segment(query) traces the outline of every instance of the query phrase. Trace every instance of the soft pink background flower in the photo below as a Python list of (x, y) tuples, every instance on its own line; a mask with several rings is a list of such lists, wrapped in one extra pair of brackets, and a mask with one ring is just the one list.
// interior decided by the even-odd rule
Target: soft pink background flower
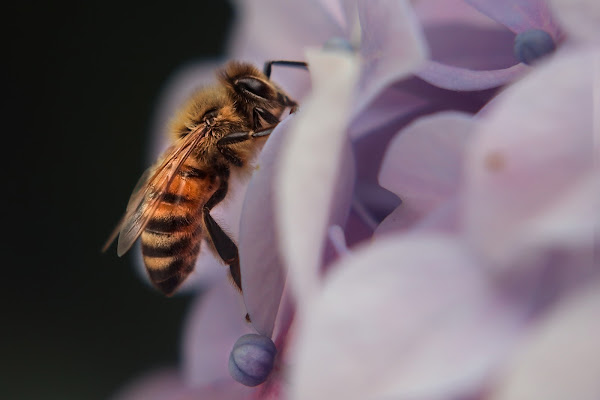
[[(238, 241), (242, 263), (243, 301), (220, 276), (207, 280), (202, 273), (189, 287), (213, 287), (192, 308), (185, 327), (180, 371), (156, 375), (125, 391), (122, 398), (131, 400), (147, 389), (165, 399), (196, 398), (334, 398), (473, 398), (516, 399), (524, 393), (544, 397), (564, 393), (591, 399), (600, 393), (591, 373), (574, 376), (566, 365), (581, 365), (598, 372), (598, 326), (589, 319), (598, 310), (598, 238), (600, 191), (598, 112), (597, 108), (600, 58), (595, 35), (598, 8), (593, 1), (432, 1), (359, 1), (355, 12), (352, 1), (237, 1), (241, 17), (232, 38), (230, 56), (259, 64), (268, 59), (308, 59), (311, 72), (276, 68), (272, 78), (301, 100), (301, 111), (283, 121), (267, 141), (248, 186), (241, 182), (235, 202), (215, 210), (215, 218), (227, 225)], [(235, 383), (227, 371), (227, 360), (235, 339), (251, 330), (273, 338), (279, 351), (272, 376), (261, 386), (252, 390)], [(555, 40), (559, 50), (530, 67), (519, 64), (513, 54), (514, 34), (542, 28)], [(157, 127), (184, 97), (192, 83), (205, 82), (207, 67), (193, 65), (178, 77), (166, 97)], [(318, 50), (334, 36), (348, 40), (356, 52)], [(571, 339), (579, 344), (568, 360), (559, 358)], [(536, 382), (550, 378), (557, 390), (544, 392)], [(252, 327), (242, 322), (246, 308), (252, 319)]]

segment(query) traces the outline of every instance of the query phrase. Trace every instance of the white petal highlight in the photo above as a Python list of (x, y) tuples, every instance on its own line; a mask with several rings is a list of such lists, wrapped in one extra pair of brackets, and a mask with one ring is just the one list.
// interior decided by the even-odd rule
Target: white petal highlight
[(521, 316), (508, 299), (502, 297), (487, 280), (466, 252), (453, 240), (443, 236), (422, 235), (384, 238), (355, 251), (340, 262), (328, 277), (322, 291), (311, 304), (299, 329), (293, 355), (295, 361), (292, 371), (292, 399), (427, 398), (452, 398), (478, 387), (503, 358), (519, 330)]
[(539, 323), (520, 347), (511, 363), (507, 367), (506, 374), (490, 399), (495, 400), (539, 399), (552, 400), (573, 399), (582, 400), (595, 400), (600, 398), (600, 347), (598, 340), (600, 336), (600, 286), (597, 282), (561, 305), (546, 318)]
[(257, 161), (255, 170), (247, 190), (240, 223), (240, 233), (239, 252), (241, 264), (242, 285), (245, 304), (253, 325), (257, 332), (267, 337), (271, 337), (285, 282), (286, 270), (281, 257), (279, 241), (275, 225), (275, 193), (274, 183), (278, 158), (290, 122), (289, 118), (280, 124), (269, 137)]
[(288, 134), (286, 145), (282, 152), (279, 172), (276, 178), (276, 214), (284, 257), (289, 267), (289, 274), (294, 292), (300, 302), (313, 293), (318, 285), (318, 273), (329, 222), (331, 204), (340, 176), (348, 171), (340, 171), (344, 158), (344, 149), (347, 144), (346, 131), (351, 109), (352, 96), (360, 68), (354, 55), (338, 52), (329, 53), (318, 50), (309, 50), (307, 56), (313, 80), (313, 91), (298, 113)]
[(549, 3), (553, 10), (556, 17), (568, 32), (574, 38), (595, 43), (596, 45), (600, 44), (600, 2), (596, 0), (549, 0)]
[(419, 215), (425, 210), (434, 208), (455, 194), (461, 188), (463, 168), (463, 160), (467, 146), (471, 139), (476, 123), (470, 115), (457, 112), (443, 112), (419, 119), (398, 133), (391, 142), (385, 155), (379, 175), (379, 182), (381, 186), (389, 190), (408, 203), (410, 209), (420, 210)]
[[(556, 212), (578, 212), (575, 208), (560, 203), (574, 201), (569, 194), (581, 177), (591, 173), (594, 163), (593, 104), (592, 90), (594, 53), (585, 51), (564, 52), (535, 69), (531, 74), (507, 90), (487, 110), (470, 151), (466, 167), (466, 200), (464, 206), (467, 232), (472, 242), (490, 259), (500, 265), (509, 265), (535, 240), (540, 245), (539, 227), (546, 226), (558, 217), (566, 221), (572, 218), (567, 214), (556, 216)], [(562, 223), (565, 239), (570, 228)], [(582, 219), (573, 213), (573, 224)], [(551, 236), (556, 240), (558, 232), (555, 228)]]
[(433, 61), (428, 61), (417, 71), (416, 75), (427, 82), (433, 85), (444, 89), (462, 91), (484, 90), (501, 86), (513, 80), (518, 77), (526, 71), (528, 67), (522, 64), (518, 64), (508, 68), (496, 70), (484, 70), (480, 71), (447, 65)]
[(223, 281), (220, 285), (216, 285), (193, 303), (185, 325), (182, 343), (183, 371), (185, 383), (191, 387), (197, 387), (205, 385), (211, 385), (219, 381), (233, 381), (229, 374), (228, 365), (230, 351), (239, 337), (252, 331), (244, 318), (245, 311), (241, 297), (230, 282)]
[(361, 45), (361, 56), (363, 60), (364, 68), (359, 84), (361, 94), (357, 104), (357, 112), (361, 110), (389, 85), (407, 76), (418, 68), (425, 60), (428, 54), (424, 38), (416, 16), (409, 2), (405, 0), (370, 0), (358, 2), (358, 10), (362, 32)]

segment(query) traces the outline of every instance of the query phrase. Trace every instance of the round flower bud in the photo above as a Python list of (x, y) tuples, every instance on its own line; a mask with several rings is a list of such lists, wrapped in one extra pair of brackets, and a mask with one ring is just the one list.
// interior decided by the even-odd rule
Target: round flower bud
[(247, 386), (256, 386), (266, 381), (273, 368), (275, 358), (277, 351), (275, 346), (271, 339), (265, 336), (254, 334), (248, 334), (239, 338), (235, 344), (230, 354), (229, 363), (229, 370), (233, 379)]
[(521, 33), (515, 37), (514, 48), (515, 57), (521, 62), (529, 65), (544, 56), (553, 52), (556, 48), (553, 38), (545, 31), (536, 29), (532, 29)]

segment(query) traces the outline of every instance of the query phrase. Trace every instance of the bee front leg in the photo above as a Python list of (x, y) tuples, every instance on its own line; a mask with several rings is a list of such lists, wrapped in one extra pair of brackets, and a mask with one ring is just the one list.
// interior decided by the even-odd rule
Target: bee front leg
[(267, 136), (271, 134), (275, 126), (272, 126), (261, 130), (246, 132), (235, 132), (227, 135), (217, 141), (217, 147), (222, 155), (226, 159), (234, 165), (240, 167), (243, 165), (243, 161), (230, 146), (234, 144), (241, 143), (249, 140)]

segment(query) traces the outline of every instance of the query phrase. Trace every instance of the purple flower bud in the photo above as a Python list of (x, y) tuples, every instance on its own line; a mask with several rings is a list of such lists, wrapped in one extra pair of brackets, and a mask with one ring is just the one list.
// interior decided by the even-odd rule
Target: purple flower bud
[(553, 52), (556, 48), (553, 38), (545, 31), (536, 29), (532, 29), (521, 33), (515, 37), (514, 48), (515, 57), (521, 62), (529, 65), (544, 56)]
[(235, 344), (230, 354), (229, 363), (229, 370), (233, 379), (247, 386), (256, 386), (266, 381), (273, 368), (275, 358), (277, 350), (271, 339), (265, 336), (254, 334), (248, 334), (239, 338)]

